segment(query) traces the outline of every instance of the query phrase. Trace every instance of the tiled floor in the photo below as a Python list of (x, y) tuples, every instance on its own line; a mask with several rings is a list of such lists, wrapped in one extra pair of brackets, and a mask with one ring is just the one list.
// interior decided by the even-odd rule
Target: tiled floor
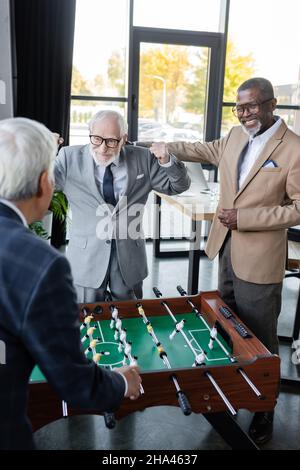
[[(78, 416), (57, 421), (36, 432), (36, 441), (39, 448), (44, 449), (124, 449), (128, 450), (139, 449), (169, 450), (182, 449), (188, 450), (203, 449), (228, 449), (228, 446), (202, 415), (193, 414), (188, 417), (183, 416), (179, 408), (167, 407), (157, 407), (134, 413), (118, 422), (114, 430), (106, 429), (102, 416)], [(277, 403), (274, 426), (274, 435), (271, 441), (262, 448), (267, 449), (300, 449), (300, 386), (297, 394), (295, 389), (282, 389)], [(188, 263), (186, 259), (172, 259), (154, 260), (152, 256), (152, 245), (148, 243), (147, 248), (150, 273), (144, 284), (144, 298), (155, 298), (151, 288), (158, 285), (164, 296), (177, 296), (176, 286), (180, 284), (186, 289)], [(279, 321), (279, 333), (283, 335), (291, 334), (299, 283), (295, 278), (284, 281), (283, 306)], [(217, 261), (211, 262), (206, 258), (201, 258), (199, 290), (210, 290), (217, 288)], [(245, 409), (238, 412), (237, 421), (243, 429), (247, 430), (252, 416)], [(292, 372), (296, 374), (296, 368), (291, 365), (289, 347), (283, 351), (283, 368), (294, 368)]]

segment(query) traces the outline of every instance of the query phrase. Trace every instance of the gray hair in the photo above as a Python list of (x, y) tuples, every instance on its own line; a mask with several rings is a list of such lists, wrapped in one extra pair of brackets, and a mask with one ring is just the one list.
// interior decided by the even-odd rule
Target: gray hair
[(0, 121), (0, 197), (8, 200), (15, 201), (28, 199), (37, 194), (40, 175), (45, 171), (49, 170), (49, 178), (53, 180), (53, 173), (54, 161), (57, 150), (57, 144), (54, 135), (42, 124), (26, 118), (11, 118)]
[(274, 98), (274, 91), (272, 83), (268, 80), (264, 78), (260, 77), (255, 77), (250, 79), (249, 79), (241, 84), (237, 91), (239, 92), (254, 88), (260, 91), (261, 95), (262, 95), (263, 99), (270, 99)]
[(127, 124), (125, 120), (121, 114), (115, 111), (109, 110), (104, 110), (97, 112), (92, 118), (89, 123), (89, 129), (91, 132), (96, 121), (97, 122), (106, 119), (114, 119), (118, 122), (121, 134), (123, 135), (127, 133), (128, 128)]

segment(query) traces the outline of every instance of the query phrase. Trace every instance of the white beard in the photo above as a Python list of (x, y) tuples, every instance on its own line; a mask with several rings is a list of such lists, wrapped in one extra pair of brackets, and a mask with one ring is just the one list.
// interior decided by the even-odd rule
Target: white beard
[(246, 128), (243, 124), (241, 124), (242, 126), (243, 131), (249, 136), (252, 137), (256, 135), (260, 130), (262, 126), (260, 122), (259, 123), (255, 128), (251, 129)]
[(101, 165), (105, 167), (106, 167), (111, 164), (111, 163), (115, 161), (119, 154), (118, 153), (113, 155), (107, 160), (103, 160), (98, 158), (97, 154), (90, 148), (90, 151), (94, 159)]
[(109, 166), (111, 163), (115, 161), (118, 155), (119, 154), (117, 154), (112, 156), (107, 160), (103, 161), (98, 159), (96, 155), (95, 156), (96, 160), (102, 165), (105, 167)]

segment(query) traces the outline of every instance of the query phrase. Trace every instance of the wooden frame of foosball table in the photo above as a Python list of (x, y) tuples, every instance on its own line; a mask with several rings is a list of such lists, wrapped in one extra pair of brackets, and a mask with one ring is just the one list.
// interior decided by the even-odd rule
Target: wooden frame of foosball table
[[(174, 385), (170, 379), (170, 374), (175, 374), (181, 388), (187, 396), (193, 412), (202, 413), (205, 417), (233, 448), (251, 448), (255, 447), (249, 438), (239, 427), (230, 415), (225, 404), (205, 374), (209, 372), (219, 386), (226, 397), (236, 410), (243, 408), (253, 412), (271, 410), (275, 407), (280, 383), (280, 361), (279, 357), (270, 353), (246, 326), (252, 336), (248, 338), (242, 338), (235, 329), (233, 323), (221, 314), (219, 308), (226, 305), (221, 299), (217, 291), (210, 291), (191, 296), (175, 298), (150, 299), (141, 301), (147, 317), (168, 315), (161, 301), (166, 302), (174, 314), (186, 312), (196, 315), (186, 301), (190, 299), (212, 327), (216, 319), (230, 336), (233, 344), (233, 355), (238, 361), (225, 365), (206, 366), (141, 372), (142, 382), (145, 392), (139, 399), (134, 401), (125, 399), (116, 414), (116, 418), (121, 418), (133, 412), (153, 406), (171, 405), (178, 406), (176, 391)], [(47, 382), (36, 382), (30, 384), (28, 415), (35, 430), (50, 422), (62, 417), (62, 409), (61, 400)], [(114, 305), (118, 308), (120, 317), (138, 317), (137, 301), (117, 301), (105, 303), (80, 304), (80, 320), (84, 320), (85, 311), (94, 314), (96, 320), (107, 320), (111, 319), (110, 305)], [(243, 370), (261, 393), (261, 398), (257, 397), (239, 372), (239, 368)], [(85, 410), (68, 407), (68, 415), (93, 413), (98, 414), (97, 410)], [(94, 313), (96, 307), (101, 307), (101, 314)], [(235, 319), (240, 322), (239, 318), (234, 314)]]

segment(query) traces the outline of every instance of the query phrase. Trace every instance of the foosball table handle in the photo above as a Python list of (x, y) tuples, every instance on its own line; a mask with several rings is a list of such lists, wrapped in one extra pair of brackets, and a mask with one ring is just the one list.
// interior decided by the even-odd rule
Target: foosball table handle
[(179, 405), (184, 415), (187, 416), (191, 414), (192, 410), (192, 409), (188, 400), (186, 396), (183, 391), (179, 391), (175, 394), (177, 395)]
[(183, 286), (178, 285), (177, 288), (178, 291), (181, 296), (186, 296), (187, 294), (187, 292), (181, 287)]
[(115, 428), (116, 424), (116, 420), (114, 414), (115, 413), (111, 413), (105, 412), (104, 414), (104, 418), (105, 424), (108, 429), (112, 429)]
[(162, 293), (160, 291), (157, 287), (153, 287), (153, 291), (156, 297), (158, 298), (162, 297)]

